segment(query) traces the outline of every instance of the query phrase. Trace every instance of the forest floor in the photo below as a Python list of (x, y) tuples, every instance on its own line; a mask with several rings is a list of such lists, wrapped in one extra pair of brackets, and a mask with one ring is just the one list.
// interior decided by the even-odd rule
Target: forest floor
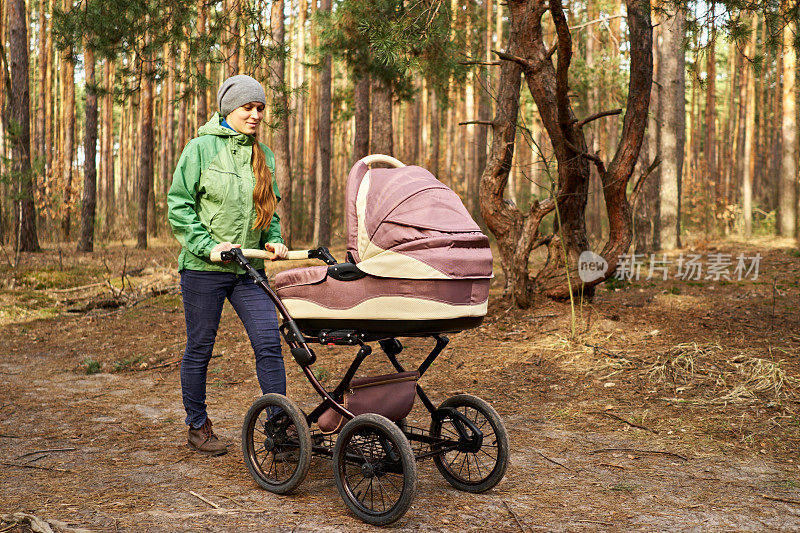
[[(646, 279), (647, 265), (638, 281), (605, 283), (591, 302), (576, 302), (574, 316), (569, 303), (537, 300), (531, 310), (515, 310), (501, 297), (502, 275), (493, 280), (490, 311), (482, 327), (457, 334), (420, 382), (436, 403), (463, 391), (489, 400), (505, 420), (511, 444), (511, 462), (503, 482), (484, 494), (461, 493), (447, 484), (430, 461), (420, 462), (417, 499), (395, 528), (414, 531), (747, 530), (800, 529), (800, 255), (793, 241), (766, 240), (705, 242), (672, 253), (668, 279)], [(28, 531), (11, 513), (26, 513), (48, 521), (54, 530), (151, 531), (372, 531), (349, 512), (337, 493), (329, 461), (314, 458), (307, 480), (290, 496), (277, 496), (260, 489), (247, 473), (239, 447), (241, 420), (258, 393), (251, 348), (240, 322), (227, 304), (209, 372), (208, 403), (216, 432), (230, 443), (231, 454), (209, 459), (186, 449), (178, 363), (186, 334), (175, 266), (176, 246), (165, 241), (142, 253), (127, 243), (107, 244), (92, 254), (77, 254), (52, 244), (41, 254), (24, 254), (17, 272), (4, 263), (0, 271), (0, 531)], [(762, 255), (757, 280), (676, 280), (679, 254), (699, 253), (706, 270), (717, 252), (736, 257)], [(319, 348), (316, 374), (328, 384), (341, 375), (354, 354), (351, 348)], [(288, 395), (307, 410), (315, 406), (315, 393), (287, 353)], [(431, 343), (410, 339), (400, 361), (420, 362)], [(365, 365), (364, 373), (390, 371), (378, 350)], [(270, 270), (298, 265), (280, 264)]]

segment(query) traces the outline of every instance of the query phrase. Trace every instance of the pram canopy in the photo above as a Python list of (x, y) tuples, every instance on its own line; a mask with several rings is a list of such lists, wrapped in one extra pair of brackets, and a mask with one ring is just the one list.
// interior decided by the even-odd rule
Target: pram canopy
[[(426, 170), (418, 166), (399, 166), (395, 168), (369, 168), (370, 159), (387, 156), (370, 156), (356, 163), (349, 174), (346, 190), (346, 217), (348, 261), (353, 262), (355, 275), (344, 277), (335, 275), (339, 265), (292, 269), (278, 274), (275, 281), (276, 291), (294, 318), (318, 328), (333, 327), (414, 333), (462, 329), (479, 324), (487, 310), (489, 283), (492, 276), (492, 256), (488, 239), (473, 220), (457, 195)], [(362, 321), (349, 327), (344, 321)]]

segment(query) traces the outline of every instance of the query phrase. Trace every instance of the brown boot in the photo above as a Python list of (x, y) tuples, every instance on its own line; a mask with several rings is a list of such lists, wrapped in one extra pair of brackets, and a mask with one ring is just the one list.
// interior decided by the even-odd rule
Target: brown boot
[(217, 456), (227, 453), (227, 446), (220, 441), (214, 433), (212, 429), (212, 424), (209, 418), (200, 428), (195, 429), (190, 426), (188, 432), (188, 446), (201, 453), (211, 456)]

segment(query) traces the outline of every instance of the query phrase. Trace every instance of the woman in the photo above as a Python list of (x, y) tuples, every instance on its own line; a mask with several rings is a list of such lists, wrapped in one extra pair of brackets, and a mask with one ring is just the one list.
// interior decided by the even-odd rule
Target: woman
[[(188, 428), (188, 446), (206, 455), (222, 455), (228, 449), (215, 435), (206, 412), (206, 375), (224, 302), (228, 298), (244, 325), (255, 353), (257, 375), (262, 393), (277, 392), (285, 395), (286, 381), (276, 314), (273, 304), (245, 273), (234, 263), (211, 263), (209, 254), (235, 247), (264, 248), (274, 252), (277, 258), (286, 256), (287, 250), (281, 237), (280, 221), (275, 209), (280, 198), (274, 176), (274, 154), (256, 138), (266, 103), (265, 93), (259, 82), (249, 76), (239, 75), (227, 79), (218, 90), (217, 101), (219, 110), (186, 146), (179, 160), (167, 199), (169, 221), (182, 249), (178, 260), (187, 331), (187, 342), (181, 366), (181, 387)], [(263, 261), (252, 260), (253, 267), (263, 270)]]

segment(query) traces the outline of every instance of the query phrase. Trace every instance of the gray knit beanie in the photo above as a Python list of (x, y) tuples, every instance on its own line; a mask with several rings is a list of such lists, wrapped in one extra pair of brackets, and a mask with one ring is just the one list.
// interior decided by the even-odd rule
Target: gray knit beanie
[(218, 90), (217, 99), (218, 107), (223, 118), (237, 108), (251, 102), (259, 102), (266, 105), (266, 101), (264, 89), (258, 81), (251, 77), (246, 75), (237, 75), (227, 78)]

